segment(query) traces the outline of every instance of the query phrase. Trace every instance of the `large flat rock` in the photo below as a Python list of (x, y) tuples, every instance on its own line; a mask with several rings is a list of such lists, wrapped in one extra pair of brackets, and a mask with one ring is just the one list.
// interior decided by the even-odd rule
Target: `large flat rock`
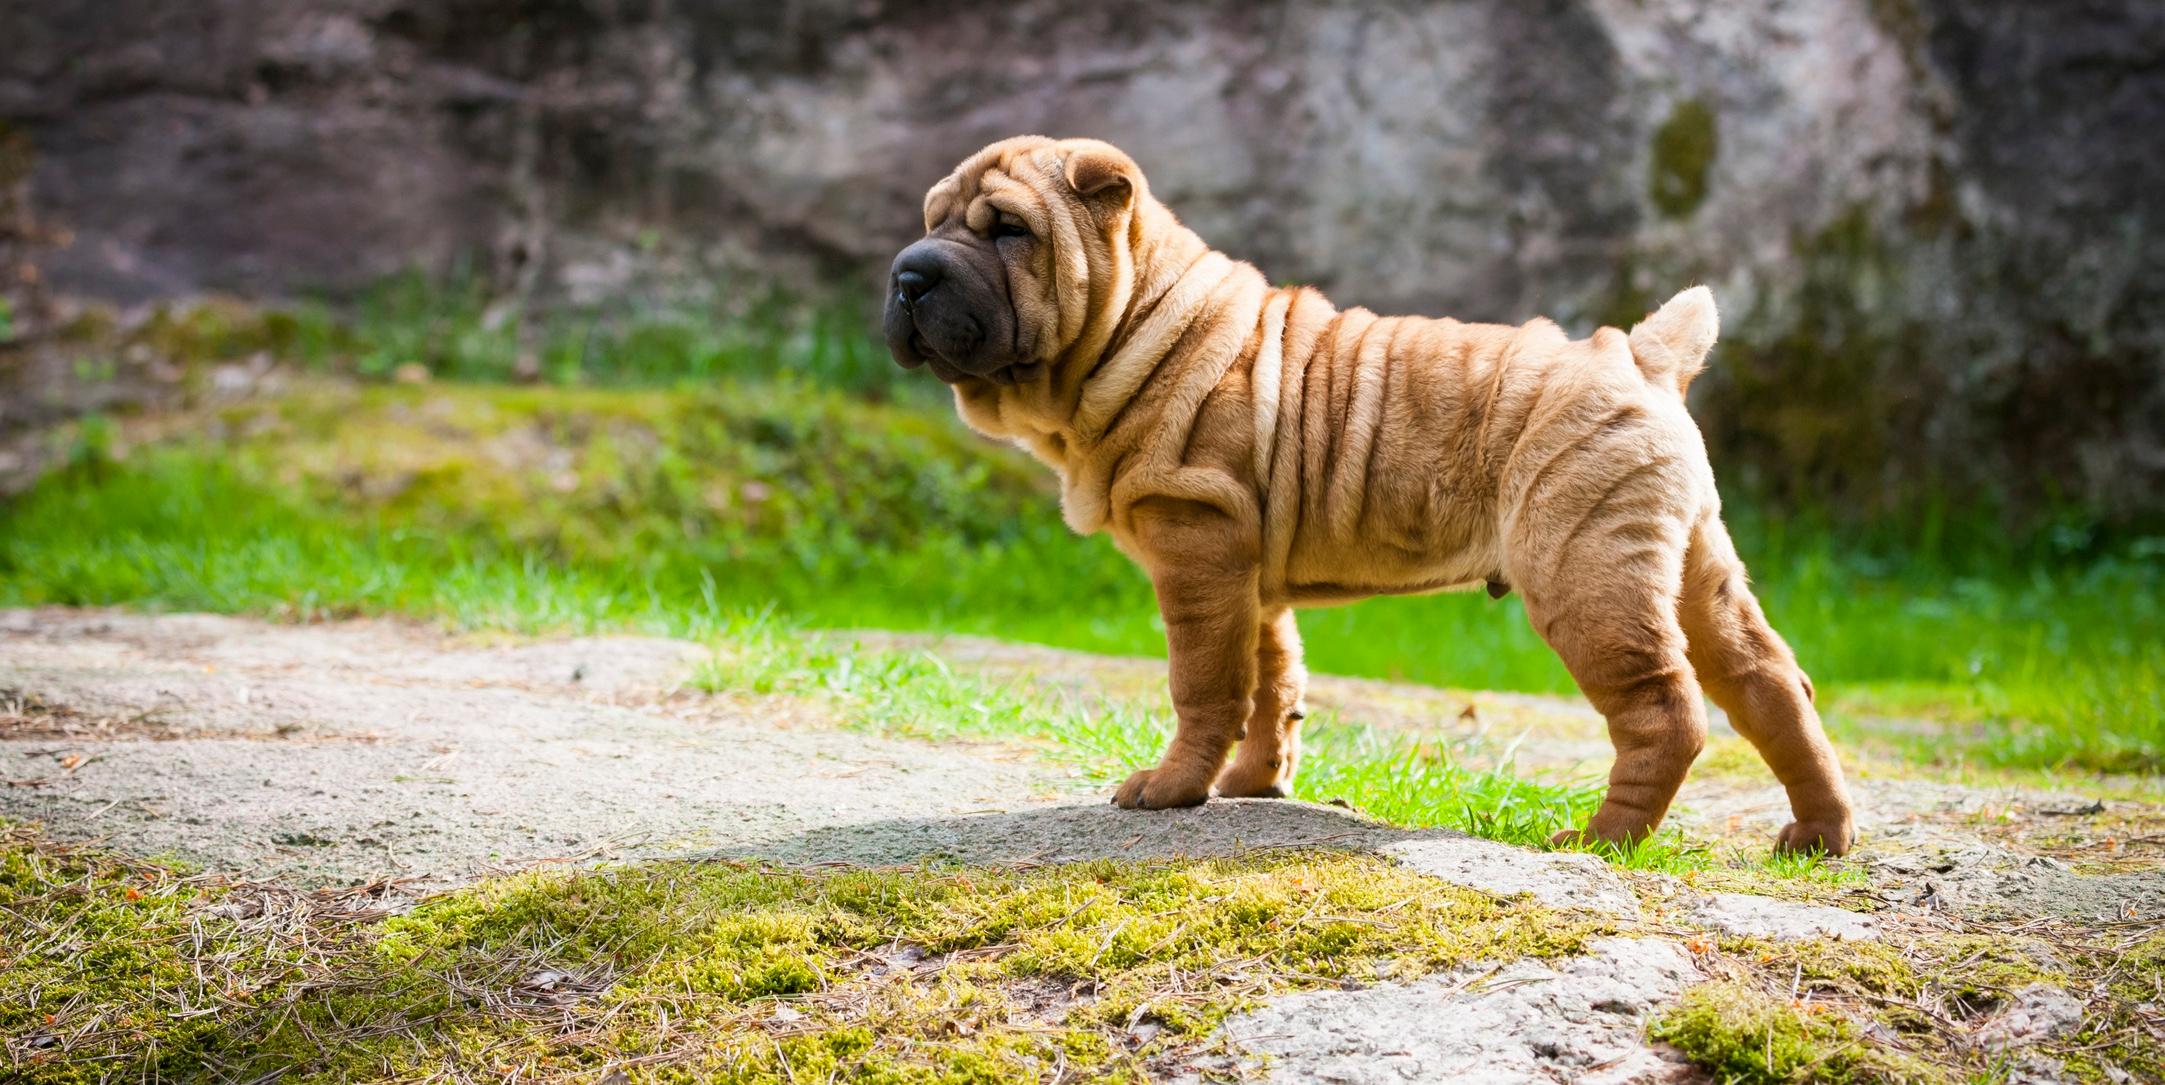
[(983, 743), (902, 741), (868, 734), (816, 704), (685, 691), (681, 686), (705, 651), (686, 642), (630, 637), (480, 642), (412, 624), (372, 621), (296, 626), (214, 616), (19, 609), (0, 616), (0, 780), (0, 815), (37, 821), (61, 839), (99, 839), (137, 854), (171, 856), (214, 870), (305, 885), (393, 879), (413, 893), (538, 863), (713, 856), (856, 864), (1059, 862), (1093, 858), (1228, 855), (1259, 848), (1336, 847), (1386, 851), (1442, 879), (1508, 897), (1526, 892), (1553, 906), (1629, 914), (1632, 899), (1619, 877), (1592, 856), (1536, 853), (1444, 831), (1399, 830), (1332, 806), (1276, 801), (1217, 801), (1195, 809), (1133, 813), (1109, 806), (1104, 788), (1056, 771), (1023, 749)]

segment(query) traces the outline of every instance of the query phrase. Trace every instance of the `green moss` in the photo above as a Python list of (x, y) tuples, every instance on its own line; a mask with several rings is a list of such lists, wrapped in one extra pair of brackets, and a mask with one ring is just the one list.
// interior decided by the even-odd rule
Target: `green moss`
[(1659, 1015), (1649, 1028), (1650, 1037), (1672, 1045), (1723, 1082), (1748, 1085), (1802, 1082), (1934, 1082), (1948, 1079), (1928, 1066), (1872, 1043), (1854, 1024), (1821, 1006), (1805, 1002), (1785, 1003), (1753, 987), (1719, 982), (1700, 985), (1687, 992), (1680, 1005)]
[[(1503, 903), (1441, 886), (1374, 859), (1347, 855), (1292, 855), (1201, 863), (1153, 864), (1100, 862), (1042, 871), (968, 870), (815, 874), (755, 867), (662, 865), (586, 874), (534, 875), (488, 883), (386, 923), (383, 943), (405, 971), (473, 979), (537, 969), (612, 979), (592, 995), (591, 1014), (615, 1022), (606, 1035), (561, 1035), (535, 1052), (572, 1065), (600, 1065), (624, 1050), (668, 1051), (670, 1072), (691, 1079), (765, 1081), (835, 1072), (855, 1080), (1012, 1080), (1063, 1062), (1087, 1080), (1130, 1075), (1149, 1052), (1201, 1035), (1255, 993), (1337, 979), (1413, 974), (1474, 958), (1572, 953), (1595, 928), (1524, 904)], [(1035, 980), (1084, 993), (1046, 1020), (1021, 1004), (1015, 985)], [(502, 1044), (502, 1025), (470, 1012), (453, 1018), (487, 1045)], [(1168, 1039), (1138, 1048), (1123, 1037), (1138, 1017), (1158, 1022)], [(458, 1066), (457, 1049), (425, 1043), (423, 1066)], [(670, 1048), (662, 1031), (702, 1036), (698, 1047)]]
[(1677, 102), (1652, 137), (1648, 193), (1656, 208), (1669, 218), (1689, 217), (1704, 201), (1708, 190), (1710, 168), (1719, 151), (1718, 130), (1714, 111), (1703, 99), (1691, 98)]
[[(1044, 1077), (1062, 1065), (1068, 1080), (1141, 1080), (1145, 1060), (1198, 1043), (1230, 1012), (1278, 990), (1413, 975), (1473, 960), (1573, 954), (1603, 925), (1453, 888), (1369, 856), (1284, 853), (1208, 862), (1097, 862), (1057, 868), (803, 871), (747, 865), (676, 863), (493, 879), (376, 923), (297, 908), (295, 896), (270, 909), (227, 908), (236, 887), (62, 849), (15, 834), (0, 849), (0, 908), (39, 934), (0, 967), (0, 1027), (24, 1057), (11, 1069), (26, 1083), (94, 1081), (110, 1075), (242, 1079), (279, 1069), (288, 1081), (384, 1081), (505, 1075), (584, 1080), (621, 1066), (641, 1081), (1006, 1081)], [(1155, 1038), (1130, 1032), (1141, 1021), (1156, 1024)]]
[(2132, 1000), (2165, 1005), (2165, 931), (2154, 931), (2128, 945), (2116, 948), (2115, 955), (2119, 967), (2115, 971), (2113, 990), (2116, 995)]
[(2076, 992), (2110, 990), (2110, 998), (2091, 998), (2083, 1027), (2075, 1034), (2031, 1038), (2024, 1052), (2065, 1063), (2077, 1081), (2145, 1079), (2165, 1070), (2165, 1050), (2157, 1044), (2142, 1006), (2165, 984), (2165, 936), (2150, 935), (2122, 945), (2093, 932), (2041, 941), (1983, 929), (1873, 942), (1776, 942), (1726, 937), (1705, 962), (1719, 978), (1655, 1021), (1650, 1034), (1677, 1046), (1724, 1081), (1828, 1080), (1871, 1081), (1997, 1080), (1996, 1054), (1977, 1045), (1971, 1030), (2025, 988), (2040, 985)]
[(302, 318), (293, 313), (262, 308), (236, 299), (214, 298), (160, 306), (147, 319), (128, 328), (125, 345), (147, 348), (152, 354), (185, 367), (235, 360), (262, 352), (288, 358), (298, 351), (305, 331)]
[(1705, 777), (1740, 778), (1754, 779), (1763, 777), (1767, 770), (1765, 762), (1751, 744), (1740, 737), (1718, 735), (1711, 737), (1692, 768), (1693, 775)]
[(55, 329), (54, 334), (58, 341), (75, 346), (105, 346), (118, 329), (118, 316), (111, 306), (95, 303), (86, 303), (67, 320)]
[(497, 533), (515, 546), (574, 561), (623, 562), (690, 546), (707, 562), (733, 559), (769, 540), (784, 538), (832, 563), (861, 560), (869, 548), (901, 549), (939, 530), (975, 544), (1015, 538), (1017, 508), (1050, 501), (1045, 477), (1013, 457), (984, 457), (960, 428), (934, 416), (872, 405), (809, 387), (724, 388), (699, 396), (632, 391), (492, 390), (458, 387), (324, 388), (267, 406), (228, 411), (225, 423), (244, 471), (267, 482), (294, 484), (365, 514), (456, 531)]

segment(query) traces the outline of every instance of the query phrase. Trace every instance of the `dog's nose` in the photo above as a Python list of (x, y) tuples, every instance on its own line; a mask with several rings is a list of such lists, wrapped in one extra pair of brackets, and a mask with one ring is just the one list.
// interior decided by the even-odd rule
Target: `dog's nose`
[(922, 271), (910, 269), (898, 272), (895, 277), (895, 285), (907, 301), (914, 302), (931, 289), (935, 282), (935, 278)]
[(915, 302), (941, 282), (943, 275), (943, 265), (937, 245), (929, 240), (922, 240), (904, 249), (891, 266), (893, 287), (906, 302)]

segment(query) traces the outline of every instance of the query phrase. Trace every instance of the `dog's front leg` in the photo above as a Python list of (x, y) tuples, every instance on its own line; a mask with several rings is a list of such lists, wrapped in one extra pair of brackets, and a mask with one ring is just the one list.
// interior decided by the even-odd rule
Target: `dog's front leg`
[(1118, 789), (1114, 801), (1124, 808), (1165, 808), (1202, 804), (1249, 716), (1255, 685), (1259, 615), (1257, 546), (1232, 518), (1210, 507), (1187, 501), (1153, 499), (1139, 502), (1132, 512), (1133, 542), (1154, 583), (1167, 632), (1172, 698), (1178, 719), (1175, 736), (1156, 768), (1135, 773)]

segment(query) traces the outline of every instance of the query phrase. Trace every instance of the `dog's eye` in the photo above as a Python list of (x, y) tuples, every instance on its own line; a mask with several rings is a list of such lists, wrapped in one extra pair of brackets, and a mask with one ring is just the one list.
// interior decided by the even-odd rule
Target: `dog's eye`
[(1018, 218), (1003, 215), (994, 221), (991, 233), (994, 240), (1019, 237), (1024, 238), (1032, 236), (1032, 232), (1026, 224)]

